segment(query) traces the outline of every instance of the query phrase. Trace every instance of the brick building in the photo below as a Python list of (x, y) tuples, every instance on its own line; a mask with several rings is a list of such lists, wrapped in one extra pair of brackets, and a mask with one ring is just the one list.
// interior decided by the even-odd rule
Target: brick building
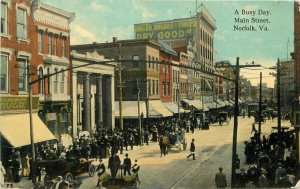
[(38, 64), (36, 78), (42, 78), (44, 75), (57, 73), (57, 74), (44, 80), (38, 81), (33, 91), (39, 95), (40, 105), (39, 115), (43, 120), (51, 131), (63, 144), (67, 145), (71, 143), (71, 114), (70, 116), (71, 109), (70, 86), (70, 71), (59, 72), (70, 68), (70, 23), (75, 19), (75, 13), (70, 13), (65, 11), (40, 2), (41, 1), (35, 0), (32, 3), (32, 17), (33, 21), (32, 34), (34, 41), (33, 46), (33, 50), (35, 54), (35, 62)]

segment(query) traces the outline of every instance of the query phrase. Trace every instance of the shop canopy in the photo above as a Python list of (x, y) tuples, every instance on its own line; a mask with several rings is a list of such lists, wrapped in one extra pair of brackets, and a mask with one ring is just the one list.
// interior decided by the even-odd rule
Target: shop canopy
[[(138, 118), (138, 101), (122, 101), (122, 117), (125, 118), (134, 119)], [(141, 101), (139, 102), (140, 110), (140, 114), (144, 113), (143, 114), (145, 118), (146, 116), (146, 105), (145, 101)], [(119, 118), (120, 117), (119, 110), (119, 101), (116, 101), (115, 104), (115, 117)]]
[[(20, 147), (25, 146), (31, 144), (30, 125), (29, 113), (22, 113), (18, 114), (14, 114), (0, 115), (1, 124), (0, 125), (0, 132), (3, 137), (9, 142), (12, 147)], [(38, 116), (37, 113), (33, 113), (32, 116), (33, 135), (34, 143), (37, 143), (46, 141), (56, 139), (55, 137), (47, 127), (41, 120)]]
[(204, 109), (204, 111), (208, 111), (209, 110), (207, 105), (205, 104), (201, 104), (203, 103), (199, 100), (194, 100), (182, 99), (182, 101), (183, 101), (189, 105), (190, 106), (192, 106), (198, 110), (200, 110)]
[(173, 113), (166, 108), (160, 100), (150, 100), (149, 102), (149, 106), (151, 106), (150, 108), (161, 114), (164, 117), (168, 117), (173, 116)]
[(222, 107), (226, 106), (225, 102), (221, 101), (220, 99), (216, 99), (216, 100), (218, 104), (219, 109), (221, 107)]
[[(172, 102), (167, 102), (169, 103), (163, 103), (164, 106), (169, 110), (174, 113), (178, 113), (178, 104), (176, 104)], [(180, 107), (179, 106), (179, 111), (180, 113), (184, 113), (185, 111)]]

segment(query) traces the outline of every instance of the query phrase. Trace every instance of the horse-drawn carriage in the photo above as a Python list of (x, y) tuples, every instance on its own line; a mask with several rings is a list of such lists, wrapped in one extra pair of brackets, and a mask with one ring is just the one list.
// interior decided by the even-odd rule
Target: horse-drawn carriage
[(172, 132), (167, 135), (168, 136), (163, 136), (163, 142), (167, 147), (168, 150), (175, 149), (173, 148), (180, 150), (178, 151), (185, 150), (186, 150), (187, 144), (187, 142), (185, 138), (185, 132), (184, 130), (180, 130), (178, 131)]

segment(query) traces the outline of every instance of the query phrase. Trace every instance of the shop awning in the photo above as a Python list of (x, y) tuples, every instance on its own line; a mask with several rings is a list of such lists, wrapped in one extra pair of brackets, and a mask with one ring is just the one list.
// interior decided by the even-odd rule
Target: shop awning
[(153, 110), (154, 110), (159, 113), (164, 117), (168, 117), (173, 116), (173, 113), (166, 108), (160, 100), (151, 100), (150, 99), (149, 104)]
[(223, 101), (226, 106), (230, 106), (230, 105), (229, 101)]
[[(31, 144), (30, 130), (30, 126), (29, 113), (21, 113), (19, 114), (14, 114), (0, 115), (1, 124), (0, 125), (0, 131), (2, 136), (9, 142), (12, 147), (18, 147), (25, 146)], [(50, 140), (56, 139), (55, 137), (47, 127), (41, 120), (38, 116), (36, 112), (32, 114), (32, 119), (33, 133), (34, 143), (37, 143)]]
[[(168, 102), (170, 103), (163, 103), (164, 106), (169, 110), (174, 113), (178, 113), (178, 105), (172, 102)], [(183, 109), (179, 107), (179, 112), (182, 113), (185, 111)]]
[(213, 103), (206, 103), (205, 105), (210, 109), (214, 109), (218, 108), (218, 105), (216, 105), (216, 102), (211, 102)]
[[(125, 118), (133, 119), (138, 118), (138, 101), (122, 101), (122, 117)], [(143, 114), (145, 118), (146, 116), (146, 105), (145, 101), (140, 101), (140, 114), (144, 113)], [(115, 117), (119, 118), (120, 117), (119, 110), (119, 101), (116, 101), (115, 104)]]
[(222, 101), (220, 99), (216, 99), (217, 103), (218, 103), (218, 107), (223, 107), (227, 105)]
[(202, 103), (200, 100), (194, 100), (182, 99), (182, 101), (183, 101), (189, 105), (190, 106), (192, 106), (198, 110), (200, 110), (204, 109), (204, 111), (208, 111), (209, 110), (206, 104), (205, 105), (204, 103), (202, 107)]
[(235, 102), (233, 100), (229, 100), (230, 105), (233, 106), (234, 106)]

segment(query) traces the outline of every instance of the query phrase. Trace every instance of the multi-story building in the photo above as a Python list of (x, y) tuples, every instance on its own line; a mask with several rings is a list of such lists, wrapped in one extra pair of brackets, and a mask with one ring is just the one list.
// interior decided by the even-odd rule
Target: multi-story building
[(39, 115), (54, 135), (64, 144), (69, 144), (72, 142), (71, 133), (72, 128), (71, 123), (71, 116), (70, 79), (70, 71), (67, 71), (70, 66), (70, 23), (74, 20), (75, 14), (51, 6), (43, 3), (37, 0), (33, 0), (32, 3), (32, 14), (33, 24), (31, 34), (34, 40), (33, 49), (36, 55), (34, 61), (38, 64), (37, 69), (37, 74), (36, 78), (41, 78), (46, 75), (56, 74), (44, 80), (40, 80), (36, 86), (34, 86), (34, 92), (39, 95), (40, 103), (40, 108)]
[[(160, 80), (159, 78), (160, 92), (160, 98), (162, 102), (172, 102), (173, 98), (173, 82), (176, 83), (176, 81), (174, 81), (176, 74), (173, 78), (173, 68), (172, 63), (175, 56), (176, 58), (177, 54), (175, 50), (171, 48), (171, 46), (164, 42), (160, 40), (158, 40), (158, 44), (159, 43), (161, 47), (160, 52), (160, 56), (159, 60), (162, 64), (159, 65), (159, 72)], [(178, 66), (178, 68), (174, 68), (175, 70), (179, 70)], [(175, 74), (179, 73), (176, 71)], [(177, 64), (178, 65), (178, 61)]]
[[(6, 143), (2, 146), (22, 147), (31, 144), (30, 137), (33, 136), (33, 142), (35, 143), (57, 138), (60, 139), (60, 134), (68, 132), (68, 107), (60, 104), (65, 104), (70, 101), (68, 86), (69, 85), (68, 72), (64, 72), (46, 80), (41, 79), (44, 75), (60, 71), (69, 67), (69, 25), (75, 15), (36, 1), (12, 0), (1, 0), (1, 55), (0, 100), (1, 104), (0, 108), (1, 130), (1, 142)], [(29, 107), (29, 99), (30, 91), (32, 91), (32, 115), (28, 113)], [(51, 104), (51, 108), (44, 109), (46, 100)], [(49, 119), (56, 120), (51, 123), (47, 122), (47, 116)], [(29, 117), (33, 119), (30, 125)], [(47, 113), (55, 113), (55, 115), (50, 115)], [(30, 128), (34, 131), (30, 134)]]
[[(294, 60), (290, 60), (286, 61), (281, 61), (280, 64), (279, 68), (280, 70), (280, 95), (281, 107), (285, 110), (290, 110), (292, 109), (292, 105), (296, 102), (294, 101), (295, 97), (295, 69)], [(277, 94), (278, 87), (277, 86), (277, 76), (274, 84), (275, 94)]]
[[(163, 84), (160, 79), (167, 78), (171, 83), (172, 75), (170, 54), (164, 55), (165, 57), (161, 56), (159, 52), (163, 51), (163, 47), (155, 40), (117, 40), (117, 38), (113, 38), (113, 42), (76, 45), (72, 46), (72, 49), (79, 53), (96, 52), (108, 59), (120, 60), (121, 68), (121, 74), (117, 73), (114, 75), (116, 76), (115, 81), (116, 82), (115, 89), (115, 100), (119, 102), (120, 94), (118, 86), (119, 86), (122, 81), (123, 91), (127, 91), (122, 95), (123, 106), (127, 108), (132, 107), (131, 111), (122, 111), (124, 118), (137, 118), (137, 105), (138, 95), (140, 98), (141, 112), (145, 117), (160, 116), (169, 116), (174, 115), (166, 108), (165, 108), (160, 100), (160, 96), (164, 91), (160, 90), (165, 89), (166, 94), (172, 102), (171, 88), (169, 88), (169, 94), (167, 88), (162, 88), (161, 84)], [(165, 67), (166, 78), (161, 72)], [(115, 118), (119, 118), (118, 113)], [(157, 63), (161, 61), (161, 65)], [(144, 108), (145, 104), (147, 108)], [(170, 82), (169, 86), (171, 86)]]
[[(202, 3), (199, 10), (196, 15), (189, 18), (178, 19), (148, 23), (135, 24), (135, 35), (136, 39), (144, 39), (157, 38), (167, 42), (171, 44), (172, 48), (176, 49), (179, 48), (191, 46), (190, 42), (193, 41), (193, 45), (195, 49), (193, 53), (186, 53), (192, 56), (190, 59), (191, 61), (191, 66), (197, 68), (198, 71), (191, 73), (194, 80), (196, 81), (191, 82), (193, 88), (192, 93), (195, 93), (195, 96), (189, 95), (191, 99), (198, 99), (203, 97), (205, 102), (213, 102), (213, 90), (206, 86), (212, 86), (214, 78), (210, 73), (214, 73), (214, 32), (216, 29), (216, 21)], [(203, 89), (203, 95), (202, 93), (201, 89)]]
[(299, 98), (300, 94), (300, 57), (300, 2), (299, 0), (295, 0), (294, 5), (294, 44), (295, 46), (294, 51), (294, 55), (295, 65), (294, 63), (295, 69), (295, 78), (296, 94), (296, 98), (300, 99)]

